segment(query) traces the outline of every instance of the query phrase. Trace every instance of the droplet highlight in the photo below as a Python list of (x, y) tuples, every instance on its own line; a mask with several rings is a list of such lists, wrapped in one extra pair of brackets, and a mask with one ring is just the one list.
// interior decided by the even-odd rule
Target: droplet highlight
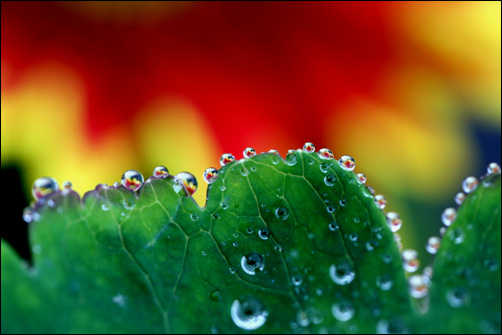
[(198, 185), (198, 181), (194, 175), (188, 172), (179, 172), (175, 177), (175, 181), (179, 183), (182, 183), (186, 188), (190, 195), (193, 195), (197, 189)]
[(389, 212), (386, 216), (387, 222), (392, 232), (396, 232), (400, 229), (402, 225), (402, 221), (400, 217), (397, 213), (393, 212)]
[(276, 208), (275, 213), (276, 217), (282, 220), (286, 220), (288, 218), (289, 214), (289, 212), (287, 208), (281, 206)]
[(374, 199), (376, 204), (378, 208), (383, 209), (384, 209), (387, 203), (387, 202), (386, 198), (382, 195), (376, 195)]
[(465, 193), (461, 192), (460, 192), (456, 194), (455, 199), (455, 203), (460, 206), (464, 201), (466, 197)]
[(455, 219), (457, 214), (455, 209), (453, 208), (448, 208), (444, 210), (441, 216), (441, 219), (444, 225), (446, 226), (450, 226), (451, 224)]
[(408, 278), (409, 290), (410, 295), (415, 298), (421, 298), (425, 297), (428, 293), (429, 291), (429, 287), (426, 282), (423, 275), (413, 275)]
[(473, 176), (468, 176), (470, 177), (465, 178), (462, 184), (463, 191), (467, 194), (473, 191), (477, 188), (479, 182), (478, 182), (477, 178)]
[(224, 166), (234, 161), (235, 159), (235, 158), (232, 154), (228, 153), (224, 153), (221, 157), (220, 159), (220, 163), (223, 167)]
[(362, 184), (364, 184), (365, 183), (367, 179), (365, 175), (362, 173), (358, 173), (357, 176), (357, 181)]
[(243, 152), (243, 156), (246, 158), (248, 158), (252, 157), (256, 155), (256, 153), (255, 149), (251, 147), (247, 147)]
[(326, 148), (322, 148), (324, 149), (320, 149), (318, 153), (319, 157), (323, 159), (334, 159), (334, 155), (333, 155), (332, 151)]
[(339, 162), (340, 167), (342, 167), (342, 169), (349, 171), (353, 171), (355, 167), (355, 160), (351, 156), (345, 155), (341, 157), (338, 162)]
[(315, 147), (313, 143), (309, 142), (306, 142), (303, 147), (303, 150), (310, 153), (310, 152), (314, 152), (315, 151)]
[(497, 163), (493, 162), (489, 164), (487, 168), (487, 172), (488, 174), (492, 174), (500, 172), (501, 170), (500, 166)]
[(416, 271), (419, 267), (420, 263), (418, 258), (418, 254), (415, 250), (411, 249), (405, 249), (407, 250), (403, 250), (401, 254), (403, 262), (403, 267), (405, 271), (411, 273)]
[(214, 168), (210, 167), (211, 168), (208, 168), (204, 171), (203, 176), (204, 181), (205, 181), (209, 184), (213, 183), (217, 179), (218, 175), (218, 170)]
[(58, 184), (56, 180), (50, 177), (42, 177), (37, 179), (36, 179), (32, 187), (32, 193), (36, 201), (47, 195), (59, 190), (59, 188)]
[(435, 236), (431, 236), (428, 240), (426, 246), (426, 251), (431, 254), (436, 254), (439, 249), (441, 243), (441, 239), (439, 237)]
[(144, 179), (141, 173), (135, 170), (128, 170), (122, 175), (121, 182), (124, 187), (132, 191), (136, 191), (140, 189), (143, 184), (144, 180)]
[(236, 326), (242, 329), (247, 330), (254, 330), (260, 328), (266, 321), (268, 316), (268, 312), (264, 308), (263, 304), (255, 298), (250, 297), (241, 302), (238, 300), (234, 300), (231, 307), (231, 317)]
[(269, 238), (270, 234), (270, 230), (267, 228), (262, 228), (264, 229), (260, 229), (258, 232), (259, 237), (263, 240), (267, 240)]
[(166, 178), (169, 176), (169, 172), (167, 168), (164, 166), (157, 166), (153, 171), (153, 176), (157, 178), (162, 179)]

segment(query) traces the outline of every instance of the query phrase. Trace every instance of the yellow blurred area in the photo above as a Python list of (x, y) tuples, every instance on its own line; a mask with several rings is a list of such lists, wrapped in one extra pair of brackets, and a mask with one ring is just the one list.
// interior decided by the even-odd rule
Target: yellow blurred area
[[(465, 177), (476, 158), (473, 144), (462, 134), (463, 124), (454, 118), (430, 118), (369, 101), (358, 100), (346, 106), (343, 113), (338, 113), (327, 122), (325, 132), (330, 135), (329, 139), (336, 156), (346, 154), (354, 156), (357, 164), (355, 171), (365, 173), (368, 178), (367, 184), (374, 186), (377, 192), (385, 188), (385, 195), (393, 199), (412, 194), (413, 198), (431, 201), (442, 199), (451, 195), (451, 189), (459, 188), (459, 182)], [(352, 140), (357, 138), (366, 140)]]
[(167, 97), (153, 102), (137, 115), (137, 119), (134, 123), (138, 142), (141, 148), (142, 155), (142, 162), (152, 170), (159, 165), (163, 165), (167, 167), (171, 176), (183, 171), (193, 173), (198, 181), (199, 186), (193, 197), (201, 207), (205, 205), (206, 200), (207, 184), (202, 177), (204, 170), (209, 167), (219, 168), (219, 158), (222, 152), (216, 145), (217, 141), (205, 123), (200, 112), (186, 102), (172, 97)]

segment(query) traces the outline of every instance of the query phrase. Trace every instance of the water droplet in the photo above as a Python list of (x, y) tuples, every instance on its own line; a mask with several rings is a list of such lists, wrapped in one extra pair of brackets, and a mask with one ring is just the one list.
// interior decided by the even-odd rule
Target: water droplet
[(202, 256), (207, 256), (207, 253), (204, 251), (201, 252)]
[(186, 188), (190, 195), (193, 195), (197, 189), (198, 185), (198, 181), (194, 175), (188, 172), (179, 172), (175, 177), (175, 181), (179, 183), (182, 183)]
[(228, 205), (224, 202), (222, 203), (220, 204), (222, 205), (220, 205), (223, 210), (224, 210), (228, 209)]
[(275, 244), (274, 249), (279, 252), (282, 251), (282, 246), (278, 245), (276, 245)]
[(308, 142), (304, 144), (303, 149), (304, 151), (309, 152), (313, 152), (315, 151), (315, 147), (313, 143), (309, 142)]
[(393, 319), (389, 321), (385, 320), (386, 319), (382, 319), (378, 321), (376, 328), (376, 333), (379, 334), (406, 334), (410, 333), (409, 329), (403, 321), (404, 320), (398, 319)]
[(229, 153), (225, 153), (221, 156), (220, 160), (220, 164), (223, 166), (224, 166), (234, 161), (235, 159), (233, 155)]
[(402, 221), (400, 217), (397, 213), (393, 212), (389, 212), (386, 216), (387, 222), (392, 232), (396, 232), (400, 229), (402, 225)]
[(233, 274), (236, 272), (236, 269), (232, 267), (230, 267), (229, 270), (230, 273)]
[(289, 166), (293, 166), (297, 164), (297, 156), (293, 153), (291, 153), (287, 155), (285, 161)]
[(394, 235), (394, 239), (397, 245), (399, 251), (401, 252), (403, 248), (402, 245), (401, 239), (399, 234), (395, 233), (392, 235)]
[(310, 323), (310, 321), (307, 315), (304, 311), (299, 311), (297, 314), (297, 321), (299, 325), (303, 327), (307, 327)]
[(341, 157), (338, 162), (339, 162), (340, 167), (342, 167), (342, 169), (349, 171), (353, 171), (355, 167), (355, 161), (351, 156), (345, 155)]
[(439, 237), (435, 236), (431, 236), (428, 240), (426, 246), (426, 250), (431, 254), (436, 254), (440, 246), (441, 240)]
[(270, 230), (268, 228), (264, 228), (259, 230), (258, 234), (261, 239), (266, 240), (269, 238), (270, 234)]
[(287, 208), (281, 206), (276, 208), (275, 213), (276, 217), (282, 220), (286, 220), (288, 218), (289, 214), (289, 212)]
[(464, 289), (459, 288), (455, 288), (450, 290), (446, 293), (446, 298), (451, 307), (456, 308), (458, 308), (464, 305), (470, 300), (470, 296), (468, 294)]
[(253, 233), (253, 229), (251, 228), (247, 228), (247, 232), (248, 234), (252, 234)]
[(333, 206), (327, 206), (327, 209), (328, 213), (332, 214), (333, 213), (335, 212), (336, 208)]
[(447, 227), (442, 227), (439, 229), (439, 233), (441, 237), (444, 236), (445, 232), (446, 234)]
[(220, 216), (219, 215), (218, 213), (214, 213), (212, 216), (212, 217), (214, 220), (218, 220)]
[(208, 168), (204, 171), (203, 176), (204, 181), (205, 181), (209, 184), (213, 183), (217, 179), (218, 175), (218, 170), (214, 168), (210, 167), (211, 168)]
[(375, 196), (376, 193), (373, 187), (371, 186), (367, 186), (367, 190), (369, 191), (372, 196)]
[(64, 190), (71, 190), (72, 188), (72, 183), (69, 181), (64, 181), (62, 185)]
[(157, 178), (162, 178), (162, 179), (167, 177), (168, 175), (169, 177), (169, 172), (167, 168), (164, 166), (157, 166), (153, 171), (153, 176)]
[(444, 210), (441, 216), (441, 219), (444, 225), (446, 226), (450, 226), (451, 224), (455, 219), (457, 214), (455, 209), (453, 208), (448, 208)]
[(255, 156), (256, 152), (254, 148), (248, 147), (243, 151), (243, 155), (245, 158), (249, 158)]
[(274, 154), (279, 155), (279, 152), (278, 151), (274, 149), (270, 149), (269, 152), (269, 153), (273, 153)]
[(53, 199), (49, 199), (48, 201), (47, 199), (47, 203), (48, 207), (53, 208), (57, 205), (56, 204), (54, 200)]
[(32, 193), (36, 201), (37, 200), (38, 200), (44, 196), (45, 196), (59, 190), (59, 188), (58, 184), (55, 179), (54, 179), (50, 177), (43, 177), (36, 179), (33, 185), (32, 189)]
[(254, 330), (260, 328), (266, 321), (268, 316), (268, 312), (264, 308), (263, 304), (255, 298), (249, 297), (242, 302), (238, 300), (234, 300), (231, 307), (231, 317), (234, 323), (240, 328), (246, 330)]
[(250, 172), (246, 167), (242, 167), (240, 171), (240, 174), (245, 177), (246, 176), (248, 176)]
[(452, 232), (451, 230), (450, 238), (456, 245), (457, 243), (457, 245), (462, 243), (464, 239), (464, 235), (463, 231), (459, 228), (455, 228)]
[(112, 185), (116, 188), (117, 188), (122, 184), (120, 182), (116, 182)]
[(470, 177), (465, 178), (462, 184), (462, 187), (465, 193), (467, 194), (475, 190), (478, 185), (478, 181), (476, 177), (472, 176), (468, 176)]
[(263, 271), (265, 265), (263, 256), (255, 252), (252, 252), (242, 257), (241, 262), (242, 269), (248, 274), (251, 275), (255, 275), (255, 270), (258, 270)]
[(393, 282), (391, 278), (388, 274), (384, 274), (384, 275), (377, 277), (376, 282), (377, 285), (381, 290), (386, 291), (390, 290), (392, 288), (393, 284)]
[(338, 321), (345, 322), (349, 320), (353, 317), (355, 313), (355, 309), (353, 305), (349, 302), (345, 301), (343, 302), (333, 304), (332, 309), (332, 313), (333, 315)]
[(104, 211), (108, 211), (109, 209), (109, 208), (104, 202), (101, 207), (102, 210)]
[(345, 207), (347, 203), (347, 200), (346, 199), (342, 199), (339, 201), (339, 204), (341, 207)]
[(334, 155), (333, 155), (332, 151), (326, 148), (322, 148), (324, 149), (320, 149), (318, 153), (319, 157), (323, 159), (334, 159)]
[(460, 192), (456, 194), (455, 198), (455, 202), (457, 205), (461, 205), (464, 201), (466, 197), (465, 193), (461, 192)]
[(35, 212), (29, 207), (25, 207), (23, 211), (23, 220), (27, 223), (29, 223), (33, 221), (37, 221), (38, 220), (34, 220), (34, 215), (37, 214), (37, 215), (39, 214)]
[(403, 262), (403, 267), (405, 271), (411, 273), (416, 271), (419, 267), (420, 263), (419, 264), (418, 254), (415, 250), (411, 249), (405, 249), (407, 250), (403, 250), (401, 254)]
[(410, 295), (414, 298), (422, 298), (428, 294), (429, 287), (424, 279), (423, 275), (413, 275), (408, 278), (409, 289)]
[(498, 270), (499, 266), (499, 265), (496, 259), (493, 258), (489, 258), (484, 260), (483, 265), (489, 269), (489, 271), (493, 272)]
[(34, 245), (32, 248), (32, 252), (35, 254), (40, 254), (42, 251), (42, 247), (39, 245)]
[(122, 175), (121, 182), (124, 187), (130, 190), (135, 191), (139, 190), (142, 185), (143, 185), (144, 179), (141, 173), (135, 170), (128, 170)]
[(493, 174), (501, 171), (501, 169), (499, 165), (497, 163), (493, 162), (489, 164), (487, 168), (487, 173), (489, 174)]
[(295, 286), (297, 286), (301, 285), (303, 281), (301, 277), (296, 275), (291, 277), (292, 284)]
[(357, 181), (362, 184), (364, 184), (365, 183), (367, 179), (365, 175), (362, 173), (358, 173), (357, 176)]
[(331, 231), (337, 231), (339, 228), (339, 226), (337, 222), (330, 222), (328, 226)]
[(324, 182), (326, 185), (331, 187), (332, 186), (337, 182), (337, 179), (335, 175), (333, 174), (329, 174), (325, 176), (324, 181)]
[(193, 221), (197, 221), (199, 219), (199, 215), (195, 213), (192, 213), (191, 216), (191, 218)]
[(387, 203), (387, 202), (386, 198), (382, 195), (376, 195), (375, 198), (375, 202), (378, 208), (383, 209), (384, 209)]
[(233, 244), (231, 244), (235, 247), (237, 247), (239, 245), (238, 242), (233, 242)]
[(377, 247), (378, 247), (379, 244), (377, 240), (371, 240), (367, 242), (366, 243), (366, 247), (367, 251), (371, 252), (372, 251)]
[(321, 172), (326, 173), (328, 172), (330, 167), (330, 163), (326, 162), (324, 162), (320, 164), (320, 168)]
[(126, 297), (123, 295), (119, 293), (116, 293), (118, 294), (112, 297), (112, 302), (116, 304), (120, 307), (125, 307), (126, 303)]
[(358, 238), (358, 234), (354, 232), (352, 233), (350, 233), (349, 236), (349, 240), (352, 242), (357, 242)]
[(351, 266), (350, 263), (346, 262), (341, 262), (340, 264), (336, 265), (335, 264), (331, 265), (330, 270), (330, 276), (334, 283), (340, 285), (346, 285), (352, 282), (356, 275)]

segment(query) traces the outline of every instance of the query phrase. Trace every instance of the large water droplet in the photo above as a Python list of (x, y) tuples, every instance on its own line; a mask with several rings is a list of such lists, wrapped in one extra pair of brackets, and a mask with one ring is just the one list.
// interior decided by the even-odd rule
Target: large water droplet
[(341, 157), (338, 162), (339, 162), (340, 167), (342, 167), (342, 169), (349, 171), (353, 171), (355, 167), (355, 161), (351, 156), (345, 155)]
[(357, 181), (362, 184), (364, 184), (365, 183), (367, 179), (365, 175), (362, 173), (358, 173), (357, 176)]
[(461, 205), (464, 201), (466, 197), (465, 193), (461, 192), (460, 192), (456, 194), (455, 198), (455, 202), (457, 205)]
[(56, 180), (50, 177), (42, 177), (37, 179), (36, 179), (33, 185), (32, 189), (32, 193), (36, 201), (37, 200), (38, 200), (44, 196), (45, 196), (59, 190), (59, 188), (58, 184)]
[(141, 173), (135, 170), (128, 170), (122, 175), (121, 182), (124, 187), (130, 190), (135, 191), (139, 190), (142, 185), (143, 185), (144, 179)]
[(193, 195), (197, 189), (198, 185), (198, 181), (194, 175), (188, 172), (179, 172), (175, 177), (175, 181), (179, 183), (182, 183), (186, 188), (190, 195)]
[(266, 240), (269, 238), (270, 234), (270, 230), (268, 228), (264, 228), (259, 230), (258, 234), (261, 239)]
[(164, 166), (157, 166), (154, 170), (153, 172), (153, 176), (157, 178), (166, 178), (169, 176), (169, 172), (167, 168)]
[(255, 275), (255, 270), (258, 270), (263, 271), (265, 265), (264, 261), (264, 257), (256, 252), (252, 252), (242, 257), (241, 262), (242, 269), (248, 274), (251, 275)]
[(243, 156), (246, 158), (248, 158), (252, 157), (256, 155), (256, 153), (255, 149), (251, 147), (247, 147), (243, 152)]
[(499, 165), (497, 163), (493, 162), (489, 164), (487, 168), (487, 173), (489, 174), (493, 174), (501, 171), (501, 169)]
[(411, 249), (405, 249), (407, 250), (403, 250), (401, 254), (403, 262), (403, 267), (406, 272), (415, 272), (419, 267), (420, 263), (418, 258), (418, 254), (415, 250)]
[(393, 212), (389, 212), (386, 216), (387, 220), (387, 224), (388, 224), (392, 232), (396, 232), (400, 229), (402, 225), (402, 221), (400, 217), (397, 213)]
[(320, 149), (318, 153), (319, 157), (323, 159), (334, 159), (334, 155), (333, 155), (332, 151), (326, 148), (322, 148), (324, 149)]
[(313, 143), (309, 142), (306, 142), (303, 147), (303, 150), (307, 152), (313, 152), (315, 151), (315, 147)]
[(421, 298), (427, 295), (428, 293), (429, 288), (425, 280), (424, 279), (423, 275), (413, 275), (408, 278), (409, 288), (410, 295), (415, 298)]
[(268, 316), (268, 312), (264, 308), (263, 304), (258, 300), (256, 298), (248, 297), (242, 303), (238, 300), (234, 300), (234, 301), (231, 307), (231, 317), (234, 323), (240, 328), (246, 330), (254, 330), (260, 328), (266, 321)]
[(337, 265), (333, 264), (330, 268), (330, 276), (333, 281), (334, 282), (339, 285), (346, 285), (350, 283), (354, 280), (356, 274), (353, 270), (351, 265), (347, 262), (342, 262)]
[(287, 208), (281, 206), (276, 208), (275, 213), (276, 217), (282, 220), (286, 220), (288, 218), (289, 214), (289, 212)]
[(378, 208), (383, 209), (384, 209), (387, 203), (387, 202), (386, 198), (382, 195), (376, 195), (374, 200)]
[(211, 168), (208, 168), (204, 171), (203, 176), (204, 181), (205, 181), (209, 184), (213, 183), (217, 179), (218, 175), (218, 170), (214, 168), (210, 167)]
[(465, 193), (467, 194), (475, 190), (478, 185), (478, 181), (476, 177), (472, 176), (468, 176), (470, 177), (465, 178), (462, 184), (462, 187)]
[(333, 304), (332, 309), (332, 313), (333, 315), (338, 321), (345, 322), (349, 320), (353, 317), (355, 313), (355, 309), (353, 305), (349, 302), (345, 301), (343, 302)]
[(444, 210), (441, 216), (441, 219), (444, 225), (446, 226), (450, 226), (451, 224), (455, 219), (457, 214), (455, 209), (453, 208), (448, 208)]
[(235, 159), (233, 155), (229, 153), (225, 153), (221, 156), (220, 160), (220, 164), (223, 166), (224, 166), (234, 161)]
[(335, 175), (333, 174), (329, 174), (324, 177), (324, 182), (326, 185), (331, 187), (332, 186), (337, 182), (337, 179)]
[(439, 237), (435, 236), (431, 236), (428, 240), (426, 246), (426, 250), (431, 254), (436, 254), (440, 246), (441, 240)]

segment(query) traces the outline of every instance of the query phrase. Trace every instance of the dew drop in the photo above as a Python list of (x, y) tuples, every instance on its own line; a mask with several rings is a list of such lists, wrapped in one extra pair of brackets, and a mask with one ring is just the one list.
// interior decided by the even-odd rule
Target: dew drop
[(287, 155), (285, 161), (289, 166), (293, 166), (296, 165), (298, 160), (296, 155), (293, 153), (291, 153)]
[(255, 149), (251, 147), (247, 147), (243, 152), (243, 156), (246, 158), (248, 158), (252, 157), (256, 155), (256, 153)]
[(329, 223), (329, 225), (328, 226), (331, 231), (336, 231), (340, 228), (339, 227), (338, 223), (333, 221), (334, 222)]
[(387, 223), (393, 233), (397, 232), (401, 227), (402, 225), (402, 221), (400, 217), (397, 213), (393, 212), (390, 212), (386, 214)]
[(179, 183), (182, 183), (186, 188), (190, 195), (193, 195), (197, 189), (198, 185), (198, 181), (194, 175), (188, 172), (179, 172), (175, 177), (175, 181)]
[(338, 321), (345, 322), (349, 320), (353, 317), (355, 313), (355, 309), (353, 305), (349, 302), (347, 301), (343, 301), (345, 302), (336, 303), (332, 305), (332, 313), (333, 315)]
[(493, 174), (501, 171), (501, 169), (499, 165), (497, 163), (493, 162), (489, 164), (487, 168), (487, 173), (489, 174)]
[(337, 179), (335, 175), (333, 174), (329, 174), (324, 177), (324, 182), (326, 185), (331, 187), (332, 186), (337, 182)]
[(465, 193), (467, 194), (475, 190), (478, 185), (478, 181), (476, 177), (472, 176), (468, 176), (470, 177), (465, 178), (462, 184), (462, 187)]
[(458, 308), (466, 304), (470, 299), (470, 298), (467, 292), (463, 289), (457, 288), (456, 288), (449, 290), (446, 294), (446, 298), (451, 307), (456, 308)]
[(32, 252), (35, 254), (40, 254), (42, 251), (42, 247), (39, 245), (34, 245), (32, 248)]
[(109, 209), (109, 208), (104, 202), (101, 206), (101, 209), (104, 211), (108, 211)]
[(235, 247), (237, 247), (239, 245), (238, 242), (233, 242), (233, 244), (231, 244)]
[(255, 275), (255, 270), (258, 270), (263, 271), (265, 264), (264, 260), (264, 256), (259, 254), (256, 252), (252, 252), (242, 257), (241, 262), (242, 269), (248, 274), (251, 275)]
[(375, 198), (375, 202), (378, 208), (383, 209), (384, 209), (387, 203), (387, 202), (386, 198), (382, 195), (376, 195)]
[(352, 282), (356, 275), (351, 266), (350, 263), (346, 262), (342, 262), (341, 264), (335, 265), (336, 264), (331, 265), (330, 270), (330, 276), (334, 283), (340, 285), (346, 285)]
[(327, 206), (327, 209), (328, 213), (332, 214), (333, 213), (335, 212), (336, 208), (333, 206)]
[(326, 148), (322, 148), (324, 149), (320, 149), (318, 153), (319, 157), (323, 159), (334, 159), (334, 155), (333, 155), (332, 151)]
[(372, 251), (376, 248), (379, 244), (377, 240), (371, 240), (367, 242), (366, 243), (366, 247), (367, 251), (371, 252)]
[(220, 164), (223, 166), (224, 166), (234, 161), (235, 159), (233, 155), (229, 153), (225, 153), (221, 156), (220, 160)]
[(357, 242), (358, 238), (358, 234), (354, 232), (352, 233), (350, 233), (349, 236), (349, 240), (352, 242)]
[(279, 155), (279, 152), (278, 151), (274, 149), (270, 149), (269, 152), (270, 153), (274, 154)]
[(55, 179), (54, 179), (50, 177), (43, 177), (36, 179), (33, 185), (32, 189), (32, 193), (36, 201), (43, 197), (54, 192), (59, 190), (59, 188), (58, 184)]
[(288, 218), (289, 214), (289, 212), (287, 208), (281, 206), (276, 208), (275, 213), (276, 217), (282, 220), (286, 220)]
[(441, 237), (444, 236), (445, 232), (446, 234), (447, 227), (442, 227), (439, 229), (439, 233)]
[(195, 213), (192, 213), (191, 216), (191, 218), (193, 221), (197, 221), (199, 219), (199, 215)]
[(426, 246), (426, 250), (431, 254), (436, 254), (440, 246), (441, 240), (439, 237), (435, 236), (431, 236), (428, 240)]
[(414, 298), (422, 298), (426, 296), (428, 294), (429, 288), (424, 279), (423, 275), (413, 275), (408, 278), (409, 289), (410, 295)]
[(32, 222), (34, 220), (33, 216), (33, 212), (34, 213), (30, 207), (25, 207), (27, 208), (24, 208), (22, 217), (25, 222), (28, 223)]
[(274, 249), (279, 252), (283, 251), (282, 250), (282, 246), (278, 245), (275, 245)]
[(116, 182), (112, 185), (116, 188), (117, 188), (122, 184), (120, 182)]
[(216, 289), (210, 292), (210, 299), (214, 301), (218, 301), (222, 300), (222, 292)]
[(261, 239), (266, 240), (269, 238), (270, 234), (270, 230), (268, 228), (264, 228), (259, 230), (258, 234)]
[(292, 283), (294, 286), (298, 286), (302, 284), (303, 281), (301, 277), (299, 276), (292, 276), (291, 279)]
[(396, 233), (392, 234), (394, 235), (394, 239), (397, 245), (399, 251), (401, 252), (403, 248), (400, 235)]
[(207, 256), (207, 253), (204, 251), (201, 252), (202, 256)]
[(268, 316), (268, 312), (264, 308), (262, 303), (255, 298), (249, 297), (242, 302), (238, 300), (234, 300), (231, 307), (231, 317), (234, 323), (240, 328), (246, 330), (254, 330), (260, 328), (266, 321)]
[(307, 152), (313, 152), (315, 151), (315, 147), (313, 143), (309, 142), (306, 142), (303, 147), (303, 150)]
[(455, 209), (450, 207), (444, 210), (441, 216), (441, 219), (444, 225), (446, 226), (450, 226), (451, 224), (455, 219), (457, 214)]
[(142, 185), (143, 185), (144, 179), (141, 173), (135, 170), (128, 170), (122, 175), (121, 182), (123, 186), (129, 190), (135, 191), (139, 190)]
[(297, 314), (297, 321), (300, 326), (305, 327), (309, 326), (310, 322), (310, 321), (307, 315), (304, 311), (299, 311)]
[(404, 322), (400, 319), (393, 319), (389, 321), (385, 320), (386, 319), (382, 319), (378, 321), (376, 328), (376, 333), (379, 334), (406, 334), (410, 333), (408, 328)]
[(249, 175), (250, 171), (245, 167), (242, 167), (240, 171), (240, 174), (245, 177)]
[(203, 176), (204, 181), (210, 184), (217, 180), (218, 174), (218, 170), (214, 168), (210, 167), (211, 168), (208, 168), (204, 171)]
[(403, 250), (401, 254), (403, 262), (403, 267), (405, 271), (411, 273), (416, 271), (420, 265), (418, 257), (418, 253), (415, 250), (411, 249), (405, 249), (407, 250)]
[(451, 230), (450, 238), (454, 243), (455, 244), (461, 244), (464, 240), (464, 235), (463, 231), (459, 228), (455, 228), (452, 232)]
[(345, 155), (341, 157), (338, 162), (339, 162), (340, 167), (342, 167), (342, 169), (349, 171), (353, 171), (355, 167), (355, 161), (351, 156)]
[(66, 190), (71, 190), (72, 188), (72, 183), (69, 181), (64, 181), (62, 185), (63, 189)]
[(163, 179), (168, 177), (169, 176), (169, 172), (167, 168), (164, 166), (157, 166), (153, 171), (153, 175), (154, 177)]
[(320, 168), (321, 172), (326, 173), (329, 171), (330, 165), (328, 162), (324, 162), (320, 164)]
[(220, 217), (221, 216), (217, 213), (214, 213), (212, 216), (212, 217), (214, 220), (218, 220)]
[(367, 179), (365, 175), (362, 173), (358, 173), (357, 176), (357, 181), (362, 184), (364, 184), (365, 183)]
[(391, 278), (388, 274), (384, 274), (384, 275), (377, 277), (376, 282), (377, 285), (381, 290), (386, 291), (390, 290), (392, 288), (393, 284), (393, 282)]
[(341, 207), (345, 207), (347, 203), (347, 200), (346, 199), (342, 199), (339, 201), (339, 204)]
[(457, 205), (461, 205), (464, 201), (466, 197), (465, 193), (461, 192), (460, 192), (456, 194), (455, 198), (455, 202)]
[(230, 267), (229, 270), (230, 273), (233, 274), (236, 272), (236, 269), (232, 267)]
[(498, 270), (499, 266), (499, 265), (496, 259), (492, 258), (489, 258), (484, 260), (483, 265), (488, 268), (489, 271), (493, 272)]

